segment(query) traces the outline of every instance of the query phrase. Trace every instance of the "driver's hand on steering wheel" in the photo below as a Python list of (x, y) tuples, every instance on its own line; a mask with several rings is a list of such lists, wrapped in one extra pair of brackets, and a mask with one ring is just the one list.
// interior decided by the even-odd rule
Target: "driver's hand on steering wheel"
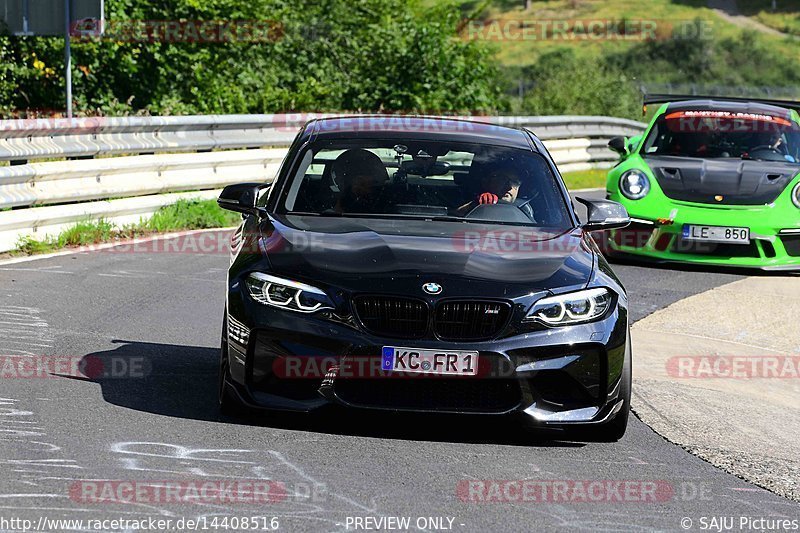
[(483, 204), (497, 204), (499, 200), (498, 196), (496, 194), (485, 192), (478, 196), (478, 203), (482, 205)]

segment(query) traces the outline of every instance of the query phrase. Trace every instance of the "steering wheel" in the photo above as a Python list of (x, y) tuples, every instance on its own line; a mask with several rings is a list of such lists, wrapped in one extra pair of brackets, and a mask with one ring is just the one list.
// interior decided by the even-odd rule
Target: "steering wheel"
[(776, 148), (771, 145), (759, 145), (761, 146), (757, 146), (750, 149), (749, 152), (753, 152), (765, 150), (770, 151), (776, 154), (780, 155), (784, 155), (784, 153), (780, 150)]
[(513, 202), (513, 205), (518, 208), (522, 210), (524, 206), (528, 205), (531, 201), (535, 199), (534, 197), (530, 197), (532, 198), (522, 199), (518, 199)]
[(475, 211), (486, 205), (495, 206), (505, 205), (517, 207), (528, 221), (534, 221), (524, 207), (529, 205), (534, 198), (527, 198), (525, 199), (518, 199), (513, 202), (498, 201), (497, 204), (482, 204), (478, 203), (463, 215), (465, 219), (469, 218)]

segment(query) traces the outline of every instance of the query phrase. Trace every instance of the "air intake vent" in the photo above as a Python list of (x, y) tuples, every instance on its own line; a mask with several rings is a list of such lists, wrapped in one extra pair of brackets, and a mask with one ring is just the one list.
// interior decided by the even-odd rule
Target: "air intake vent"
[(510, 316), (511, 306), (506, 302), (446, 301), (438, 305), (435, 312), (435, 332), (442, 340), (465, 341), (474, 341), (491, 339), (500, 333), (507, 323)]
[(358, 318), (365, 329), (376, 335), (395, 338), (421, 338), (427, 333), (429, 312), (426, 303), (416, 299), (388, 296), (359, 296), (354, 299), (354, 306)]
[(337, 380), (334, 386), (337, 397), (353, 406), (398, 410), (417, 410), (455, 412), (502, 413), (510, 411), (517, 407), (521, 400), (520, 384), (516, 380), (504, 379), (433, 379), (381, 379), (365, 380), (351, 379)]

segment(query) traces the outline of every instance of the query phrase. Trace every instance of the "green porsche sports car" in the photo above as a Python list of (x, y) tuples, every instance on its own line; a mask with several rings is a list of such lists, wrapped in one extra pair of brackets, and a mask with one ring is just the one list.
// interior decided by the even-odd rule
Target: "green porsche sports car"
[(624, 204), (633, 220), (631, 225), (608, 235), (603, 247), (609, 256), (632, 255), (658, 260), (779, 270), (800, 270), (800, 103), (729, 98), (684, 97), (653, 95), (645, 98), (645, 104), (663, 103), (644, 133), (637, 137), (611, 139), (608, 147), (620, 154), (620, 162), (607, 174), (607, 198)]

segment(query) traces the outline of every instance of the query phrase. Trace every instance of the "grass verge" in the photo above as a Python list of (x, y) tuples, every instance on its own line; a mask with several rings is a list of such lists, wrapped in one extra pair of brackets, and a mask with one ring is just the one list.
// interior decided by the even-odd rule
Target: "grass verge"
[(162, 207), (153, 216), (138, 223), (119, 227), (105, 219), (81, 221), (69, 227), (57, 236), (38, 240), (28, 236), (21, 237), (17, 242), (16, 248), (8, 254), (12, 256), (29, 255), (50, 253), (69, 246), (83, 246), (149, 235), (154, 233), (235, 226), (242, 220), (239, 214), (220, 209), (215, 200), (179, 200), (177, 203)]
[(789, 34), (800, 36), (800, 0), (778, 0), (776, 3), (777, 10), (772, 10), (772, 0), (739, 0), (737, 4), (741, 13), (754, 19), (778, 31)]
[(591, 169), (589, 170), (579, 171), (563, 173), (562, 176), (569, 190), (592, 188), (604, 188), (606, 183), (606, 177), (609, 169)]

